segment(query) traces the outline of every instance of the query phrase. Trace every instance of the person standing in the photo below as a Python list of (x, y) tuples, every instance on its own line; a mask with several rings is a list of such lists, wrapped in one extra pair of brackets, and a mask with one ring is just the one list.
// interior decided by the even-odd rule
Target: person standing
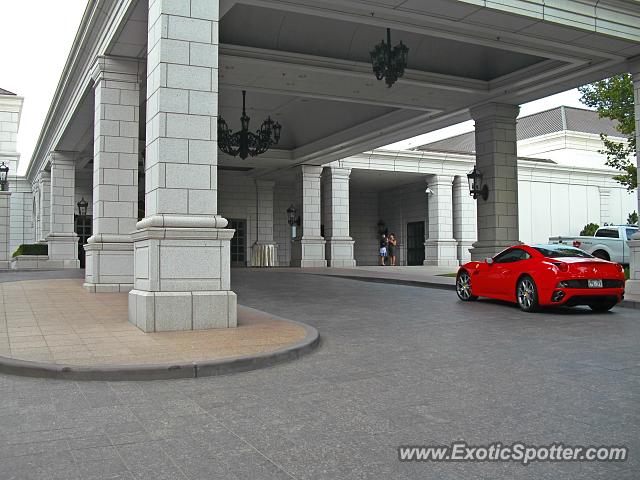
[(385, 266), (385, 260), (388, 254), (387, 247), (388, 249), (388, 239), (387, 237), (384, 233), (381, 237), (379, 245), (379, 250), (380, 266)]
[(396, 266), (396, 258), (397, 241), (396, 237), (394, 233), (391, 233), (388, 238), (388, 242), (387, 251), (389, 258), (391, 266)]

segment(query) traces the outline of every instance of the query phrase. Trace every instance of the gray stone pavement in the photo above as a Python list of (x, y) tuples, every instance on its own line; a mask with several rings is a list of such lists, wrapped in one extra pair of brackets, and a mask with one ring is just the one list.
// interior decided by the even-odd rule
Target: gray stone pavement
[[(260, 480), (283, 479), (637, 479), (640, 475), (640, 320), (635, 310), (618, 308), (607, 314), (595, 314), (583, 309), (527, 314), (499, 302), (460, 303), (450, 291), (373, 283), (313, 275), (263, 271), (233, 271), (233, 281), (240, 303), (317, 327), (324, 342), (316, 352), (293, 363), (248, 373), (191, 380), (110, 383), (60, 381), (0, 376), (0, 479), (243, 479)], [(524, 441), (531, 444), (625, 444), (631, 449), (627, 463), (581, 463), (520, 465), (487, 463), (398, 463), (396, 446), (410, 444), (446, 444), (461, 438), (473, 443)]]

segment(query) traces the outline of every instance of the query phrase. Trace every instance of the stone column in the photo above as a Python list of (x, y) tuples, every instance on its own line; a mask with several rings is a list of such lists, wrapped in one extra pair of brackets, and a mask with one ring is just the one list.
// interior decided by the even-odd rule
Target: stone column
[(42, 170), (37, 174), (36, 179), (37, 188), (36, 190), (38, 195), (37, 204), (39, 207), (39, 218), (37, 224), (37, 230), (36, 243), (45, 243), (47, 242), (46, 238), (50, 231), (50, 205), (51, 187), (50, 172)]
[(453, 236), (453, 195), (452, 191), (453, 177), (446, 175), (430, 175), (427, 180), (428, 186), (432, 192), (427, 195), (428, 209), (428, 237), (425, 241), (425, 256), (424, 265), (439, 266), (457, 266), (457, 242)]
[(354, 240), (350, 237), (349, 183), (351, 168), (332, 167), (324, 168), (323, 177), (324, 188), (322, 192), (323, 198), (323, 219), (326, 244), (325, 248), (327, 264), (330, 267), (353, 267), (357, 265), (354, 256)]
[(10, 243), (10, 208), (11, 192), (7, 191), (0, 191), (0, 268), (9, 269), (9, 262), (11, 258)]
[(133, 287), (133, 244), (131, 233), (135, 230), (138, 217), (138, 162), (140, 83), (144, 65), (134, 60), (106, 57), (99, 57), (93, 71), (95, 98), (93, 178), (93, 235), (86, 241), (86, 261), (85, 288), (93, 292), (129, 292)]
[(55, 268), (80, 268), (78, 257), (78, 238), (74, 230), (75, 196), (75, 158), (73, 153), (52, 152), (51, 156), (50, 221), (50, 231), (46, 238), (48, 245), (48, 266)]
[(252, 260), (251, 265), (255, 267), (272, 267), (277, 266), (277, 255), (276, 244), (274, 241), (273, 220), (274, 216), (274, 193), (275, 181), (261, 180), (255, 180), (256, 186), (257, 204), (256, 223), (257, 237), (256, 242), (252, 247)]
[(236, 296), (230, 289), (230, 241), (235, 231), (226, 228), (228, 221), (217, 214), (217, 170), (218, 54), (218, 2), (207, 0), (186, 0), (180, 1), (150, 0), (148, 16), (147, 96), (145, 187), (145, 218), (137, 224), (137, 231), (133, 234), (134, 248), (134, 288), (129, 294), (129, 320), (145, 332), (236, 327)]
[(519, 107), (507, 104), (491, 103), (471, 109), (471, 114), (475, 122), (476, 166), (483, 175), (483, 183), (488, 185), (488, 199), (477, 198), (477, 217), (478, 241), (473, 244), (470, 257), (474, 260), (482, 260), (497, 253), (507, 247), (519, 243), (518, 210), (518, 186), (516, 124)]
[[(630, 254), (630, 279), (626, 282), (625, 289), (628, 294), (636, 297), (640, 297), (640, 232), (637, 232), (629, 242)], [(640, 60), (631, 66), (631, 71), (633, 83), (635, 110), (635, 125), (636, 145), (640, 148)], [(638, 197), (638, 207), (637, 211), (640, 212), (640, 187), (636, 189)], [(640, 168), (640, 149), (637, 147), (637, 164)], [(638, 167), (638, 183), (640, 186), (640, 169)]]
[(301, 219), (301, 226), (297, 229), (297, 237), (293, 240), (291, 256), (291, 267), (327, 267), (325, 256), (325, 241), (321, 234), (321, 180), (322, 166), (301, 165), (297, 170), (295, 185), (295, 206)]
[(610, 223), (610, 205), (611, 189), (606, 187), (598, 187), (600, 199), (600, 224), (603, 225), (606, 223)]
[(458, 260), (461, 265), (470, 261), (471, 257), (470, 250), (473, 243), (477, 238), (476, 217), (477, 219), (476, 204), (469, 192), (468, 181), (465, 176), (455, 176), (453, 183), (453, 235), (457, 242), (457, 256)]

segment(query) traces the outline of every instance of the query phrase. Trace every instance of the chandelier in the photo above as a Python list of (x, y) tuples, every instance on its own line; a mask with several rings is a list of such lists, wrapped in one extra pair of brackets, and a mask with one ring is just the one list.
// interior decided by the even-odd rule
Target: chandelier
[(259, 130), (255, 133), (249, 132), (249, 125), (250, 119), (246, 113), (246, 91), (243, 90), (243, 107), (241, 119), (241, 130), (234, 133), (230, 130), (226, 122), (222, 117), (218, 117), (218, 144), (220, 149), (225, 153), (232, 156), (238, 156), (244, 160), (249, 156), (253, 157), (264, 153), (271, 147), (279, 143), (281, 131), (281, 125), (273, 120), (269, 117), (262, 124)]
[(374, 48), (370, 53), (374, 72), (377, 79), (382, 81), (383, 77), (388, 87), (391, 87), (399, 78), (403, 76), (407, 63), (409, 48), (401, 42), (393, 48), (391, 46), (391, 31), (388, 27), (387, 32), (387, 42), (383, 41)]

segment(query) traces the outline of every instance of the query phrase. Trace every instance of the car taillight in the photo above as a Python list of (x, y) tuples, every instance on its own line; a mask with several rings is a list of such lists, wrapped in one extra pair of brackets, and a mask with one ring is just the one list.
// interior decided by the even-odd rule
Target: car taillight
[(558, 262), (553, 262), (554, 265), (562, 272), (567, 272), (569, 269), (568, 265), (566, 263)]
[(616, 264), (617, 267), (620, 272), (623, 272), (624, 271), (624, 267), (620, 264)]
[(576, 240), (574, 241), (573, 242), (573, 247), (578, 248), (581, 246), (581, 242), (577, 240)]

